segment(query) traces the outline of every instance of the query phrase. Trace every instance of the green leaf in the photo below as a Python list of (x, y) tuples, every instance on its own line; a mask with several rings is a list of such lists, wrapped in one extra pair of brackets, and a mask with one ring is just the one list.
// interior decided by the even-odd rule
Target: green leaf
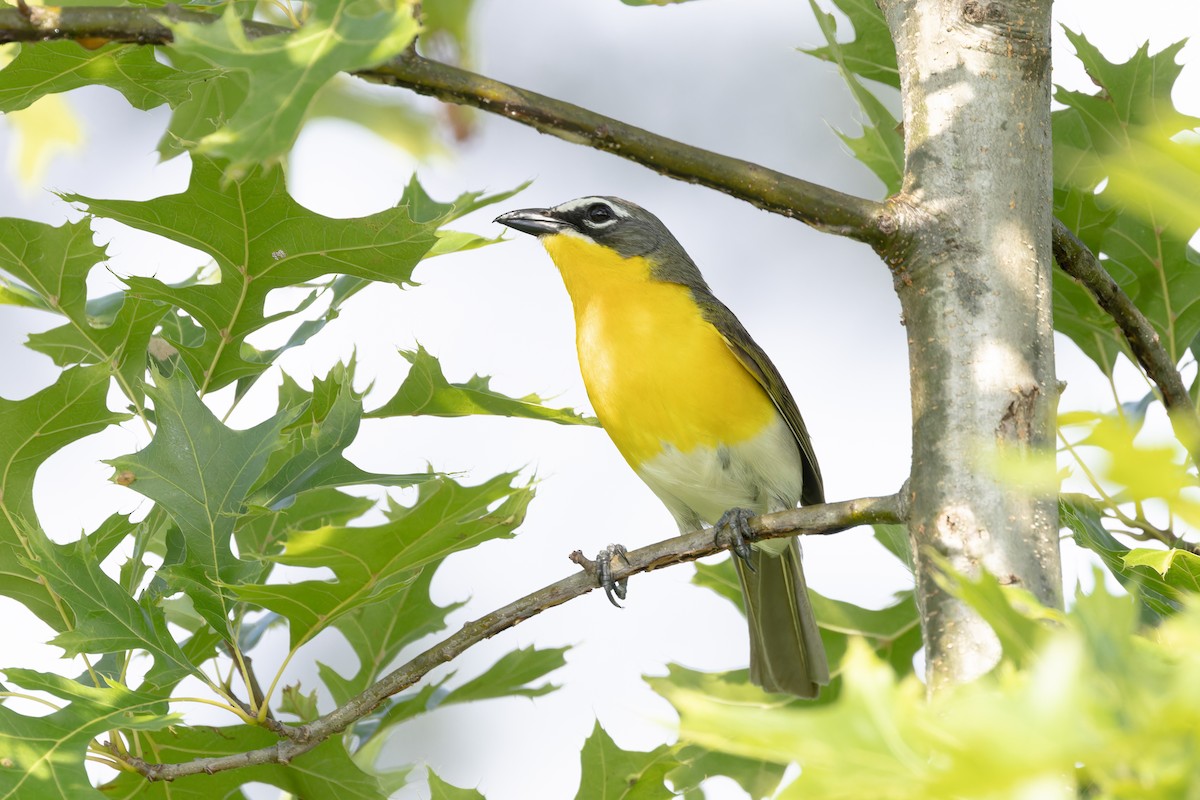
[(212, 74), (210, 78), (192, 86), (190, 96), (175, 107), (167, 128), (156, 148), (164, 161), (183, 153), (191, 153), (205, 137), (213, 133), (244, 104), (249, 90), (249, 77), (246, 72), (211, 69), (211, 64), (206, 59), (188, 55), (173, 49), (161, 50), (182, 74)]
[(873, 526), (874, 538), (891, 553), (903, 562), (911, 573), (913, 570), (913, 563), (910, 537), (906, 526), (898, 524), (878, 524)]
[(851, 638), (864, 638), (880, 657), (888, 661), (900, 676), (913, 672), (913, 658), (922, 645), (919, 613), (912, 590), (900, 593), (893, 605), (878, 610), (865, 608), (846, 602), (825, 597), (810, 590), (810, 597), (826, 644), (827, 656), (833, 666), (840, 662)]
[(1049, 618), (1045, 611), (1029, 591), (1015, 586), (1002, 587), (997, 579), (989, 573), (983, 571), (976, 580), (954, 572), (945, 561), (939, 558), (936, 562), (940, 571), (939, 582), (954, 595), (969, 605), (983, 618), (997, 635), (1006, 658), (1019, 666), (1028, 665), (1036, 648), (1043, 640), (1047, 631), (1034, 617)]
[(884, 184), (887, 195), (900, 191), (904, 169), (904, 144), (902, 135), (898, 131), (898, 120), (859, 80), (859, 76), (880, 80), (895, 87), (899, 86), (894, 47), (880, 12), (870, 0), (842, 0), (836, 4), (852, 18), (860, 36), (848, 44), (838, 43), (836, 35), (836, 23), (832, 14), (822, 12), (815, 0), (808, 1), (827, 43), (826, 47), (806, 52), (837, 64), (844, 80), (869, 123), (863, 123), (863, 134), (856, 138), (840, 132), (839, 137), (851, 150), (857, 159), (869, 168)]
[(476, 790), (456, 787), (444, 781), (431, 770), (426, 771), (430, 790), (430, 800), (484, 800), (484, 796)]
[(372, 509), (376, 503), (371, 499), (352, 496), (331, 488), (323, 488), (299, 493), (293, 502), (277, 510), (253, 508), (241, 520), (235, 532), (239, 551), (245, 559), (261, 558), (269, 554), (278, 553), (291, 532), (311, 530), (325, 526), (345, 525)]
[(455, 602), (444, 606), (435, 605), (429, 595), (429, 588), (436, 570), (436, 564), (423, 568), (417, 577), (389, 598), (388, 602), (365, 605), (339, 617), (333, 624), (345, 637), (358, 659), (359, 670), (351, 677), (343, 677), (324, 664), (318, 664), (320, 676), (337, 704), (343, 704), (369, 686), (384, 674), (403, 648), (423, 637), (444, 629), (446, 616), (464, 604)]
[[(1054, 98), (1066, 107), (1054, 113), (1055, 211), (1100, 258), (1106, 269), (1152, 323), (1169, 355), (1178, 362), (1200, 330), (1200, 255), (1188, 244), (1200, 227), (1200, 208), (1190, 187), (1200, 172), (1200, 150), (1193, 141), (1178, 138), (1200, 125), (1200, 119), (1177, 112), (1171, 94), (1181, 69), (1176, 60), (1182, 41), (1152, 55), (1145, 44), (1124, 64), (1112, 64), (1080, 34), (1066, 31), (1090, 77), (1100, 88), (1096, 95), (1058, 89)], [(1055, 324), (1108, 374), (1113, 370), (1117, 355), (1128, 347), (1105, 313), (1078, 287), (1062, 276), (1055, 276)]]
[(36, 519), (33, 496), (35, 474), (43, 462), (61, 448), (123, 420), (127, 416), (109, 411), (106, 400), (111, 374), (105, 366), (66, 369), (52, 385), (23, 400), (15, 401), (0, 398), (0, 512), (0, 593), (19, 601), (57, 632), (66, 630), (67, 622), (46, 587), (21, 559), (32, 557), (28, 538), (46, 536), (33, 526)]
[[(394, 92), (382, 93), (368, 89), (360, 79), (344, 74), (336, 77), (320, 88), (309, 107), (305, 122), (324, 118), (342, 120), (357, 124), (420, 160), (447, 155), (447, 149), (439, 134), (437, 117), (433, 114), (414, 108), (403, 94)], [(427, 24), (432, 5), (424, 2), (422, 8)]]
[(307, 111), (317, 91), (338, 73), (374, 66), (404, 51), (419, 29), (406, 3), (365, 0), (316, 0), (305, 23), (294, 32), (248, 39), (236, 10), (231, 8), (212, 24), (172, 23), (174, 51), (206, 60), (215, 67), (245, 73), (249, 86), (244, 102), (234, 109), (223, 125), (200, 140), (197, 152), (229, 160), (230, 177), (237, 178), (256, 165), (277, 163), (294, 143)]
[(84, 49), (77, 42), (64, 40), (24, 44), (14, 60), (0, 72), (0, 114), (24, 109), (43, 96), (65, 92), (84, 86), (99, 85), (118, 90), (134, 108), (145, 110), (164, 104), (174, 107), (188, 98), (192, 86), (199, 85), (217, 74), (213, 69), (186, 73), (157, 62), (153, 48), (134, 44), (108, 44), (93, 50)]
[[(247, 499), (252, 504), (271, 508), (292, 502), (300, 492), (323, 488), (365, 484), (385, 486), (410, 486), (432, 478), (433, 474), (374, 474), (360, 469), (345, 458), (342, 452), (356, 439), (362, 415), (362, 400), (352, 389), (353, 368), (337, 365), (325, 379), (314, 379), (314, 386), (303, 412), (285, 430), (285, 444), (272, 454), (258, 484)], [(285, 376), (284, 390), (295, 395), (298, 388)]]
[(489, 377), (476, 375), (464, 383), (450, 383), (445, 377), (437, 360), (422, 347), (415, 351), (399, 351), (412, 367), (396, 394), (382, 406), (366, 414), (370, 418), (424, 415), (455, 417), (476, 414), (495, 415), (545, 420), (563, 424), (596, 424), (594, 419), (586, 417), (571, 409), (554, 409), (544, 406), (542, 398), (533, 394), (520, 398), (513, 398), (491, 390)]
[[(912, 672), (912, 659), (922, 645), (919, 616), (912, 591), (902, 593), (893, 605), (880, 610), (868, 609), (849, 603), (829, 598), (809, 590), (809, 597), (812, 602), (830, 663), (836, 666), (844, 653), (850, 637), (866, 638), (881, 657), (886, 658), (901, 675)], [(699, 563), (692, 583), (711, 589), (737, 606), (740, 611), (744, 609), (741, 589), (731, 559), (712, 564)]]
[(157, 377), (155, 387), (146, 391), (154, 403), (157, 429), (151, 443), (134, 455), (118, 457), (110, 462), (131, 488), (158, 503), (178, 525), (186, 554), (160, 571), (174, 586), (188, 592), (198, 611), (215, 629), (229, 633), (227, 585), (236, 583), (247, 574), (248, 566), (234, 555), (229, 541), (250, 489), (259, 478), (292, 412), (284, 411), (250, 429), (238, 432), (223, 425), (197, 396), (189, 380), (177, 374), (171, 378)]
[(48, 331), (31, 334), (28, 340), (29, 347), (48, 356), (60, 367), (76, 365), (107, 364), (116, 367), (116, 376), (122, 390), (137, 408), (141, 408), (147, 357), (146, 349), (154, 331), (166, 311), (166, 307), (159, 303), (127, 296), (114, 321), (102, 327), (87, 321), (73, 321)]
[(100, 567), (101, 554), (96, 552), (93, 537), (83, 537), (73, 544), (57, 545), (40, 536), (31, 535), (27, 538), (33, 556), (22, 560), (31, 570), (45, 580), (49, 587), (72, 612), (74, 619), (73, 627), (54, 638), (51, 643), (63, 648), (70, 657), (84, 652), (97, 654), (140, 649), (152, 654), (157, 663), (156, 679), (173, 685), (187, 675), (198, 673), (198, 669), (189, 661), (169, 632), (161, 609), (139, 605), (126, 589), (111, 579)]
[(1194, 688), (1194, 672), (1200, 668), (1200, 606), (1191, 605), (1159, 627), (1150, 638), (1135, 635), (1136, 607), (1131, 598), (1108, 595), (1100, 581), (1093, 595), (1077, 597), (1071, 612), (1047, 631), (1023, 670), (1010, 665), (978, 680), (942, 690), (927, 699), (925, 688), (914, 676), (900, 680), (859, 641), (852, 646), (845, 663), (843, 689), (834, 703), (822, 706), (796, 702), (781, 708), (739, 701), (713, 687), (666, 680), (656, 686), (680, 712), (680, 740), (720, 752), (800, 766), (800, 777), (778, 796), (811, 800), (882, 798), (893, 800), (962, 797), (1183, 797), (1200, 777), (1196, 742), (1191, 734), (1200, 703)]
[(86, 279), (92, 268), (107, 259), (105, 249), (94, 244), (90, 228), (85, 220), (56, 227), (30, 220), (7, 218), (0, 227), (0, 267), (34, 291), (51, 308), (75, 321), (86, 321)]
[(283, 687), (280, 705), (280, 711), (295, 716), (302, 722), (311, 722), (319, 716), (317, 694), (315, 689), (307, 694), (302, 693), (300, 683)]
[(482, 674), (449, 692), (438, 705), (444, 705), (511, 696), (538, 697), (549, 693), (560, 687), (547, 683), (534, 687), (528, 685), (565, 665), (565, 654), (567, 647), (543, 649), (538, 649), (531, 646), (508, 652)]
[(92, 232), (85, 220), (56, 227), (28, 220), (8, 219), (0, 228), (0, 268), (25, 284), (21, 291), (35, 293), (41, 300), (40, 306), (66, 316), (68, 322), (60, 327), (30, 336), (29, 347), (51, 357), (57, 365), (104, 364), (115, 367), (119, 385), (136, 407), (141, 408), (141, 385), (145, 370), (146, 347), (157, 321), (164, 315), (165, 308), (157, 303), (131, 298), (106, 299), (105, 318), (97, 321), (87, 300), (86, 280), (92, 268), (108, 259), (105, 249), (94, 244)]
[(765, 798), (773, 796), (778, 789), (787, 768), (783, 765), (709, 750), (695, 746), (679, 749), (680, 765), (666, 774), (675, 792), (691, 798), (690, 792), (696, 792), (703, 781), (716, 776), (723, 776), (732, 779), (752, 798)]
[(291, 311), (265, 317), (263, 304), (271, 290), (312, 281), (326, 274), (337, 273), (404, 286), (409, 283), (413, 268), (437, 241), (432, 225), (413, 221), (403, 206), (358, 219), (331, 219), (304, 209), (287, 194), (282, 168), (254, 169), (239, 179), (222, 184), (219, 164), (196, 156), (187, 191), (142, 202), (90, 198), (77, 195), (63, 195), (69, 202), (86, 203), (90, 212), (167, 238), (211, 254), (220, 272), (220, 283), (172, 287), (150, 278), (128, 277), (131, 294), (181, 308), (204, 329), (202, 342), (170, 339), (203, 392), (213, 391), (237, 380), (261, 374), (269, 364), (247, 360), (242, 350), (245, 337), (269, 323), (288, 317)]
[(269, 561), (294, 567), (327, 568), (334, 572), (336, 581), (311, 580), (285, 584), (246, 584), (232, 588), (240, 599), (276, 611), (289, 619), (291, 647), (296, 648), (355, 608), (389, 599), (417, 579), (417, 570), (441, 560), (445, 556), (492, 539), (511, 537), (534, 493), (530, 487), (512, 487), (513, 474), (502, 474), (480, 485), (468, 488), (442, 476), (419, 485), (417, 502), (412, 507), (392, 506), (387, 523), (366, 527), (327, 526), (315, 530), (290, 532), (283, 553), (265, 556)]
[(1138, 548), (1131, 550), (1124, 555), (1124, 563), (1126, 567), (1146, 566), (1154, 570), (1165, 579), (1169, 585), (1181, 591), (1191, 593), (1200, 593), (1200, 556), (1187, 550)]
[[(732, 754), (690, 745), (679, 750), (680, 765), (667, 774), (677, 792), (684, 792), (687, 797), (705, 779), (720, 775), (733, 779), (754, 798), (769, 797), (776, 792), (787, 766), (750, 756)], [(772, 708), (785, 708), (802, 700), (786, 695), (769, 695), (749, 682), (748, 671), (740, 670), (730, 673), (710, 673), (692, 670), (673, 664), (667, 664), (668, 675), (664, 677), (644, 677), (649, 686), (669, 700), (673, 689), (685, 687), (702, 693), (723, 703), (760, 705), (765, 703)], [(827, 702), (832, 692), (825, 690), (821, 702)]]
[(833, 16), (823, 12), (814, 4), (810, 2), (827, 41), (827, 46), (802, 51), (808, 54), (838, 65), (844, 73), (879, 82), (896, 89), (900, 87), (895, 48), (883, 14), (874, 0), (833, 0), (835, 5), (848, 17), (854, 29), (855, 38), (847, 42), (837, 42), (832, 35)]
[(1060, 521), (1071, 530), (1076, 544), (1095, 553), (1124, 588), (1140, 600), (1153, 620), (1172, 615), (1179, 609), (1178, 592), (1154, 570), (1144, 566), (1126, 564), (1125, 557), (1131, 549), (1121, 543), (1103, 526), (1096, 502), (1086, 496), (1073, 494), (1061, 494), (1059, 503)]
[(592, 734), (585, 742), (581, 754), (582, 776), (576, 800), (650, 800), (675, 797), (674, 792), (667, 788), (664, 781), (668, 773), (679, 765), (678, 746), (664, 745), (648, 752), (622, 750), (596, 721)]
[(527, 188), (531, 182), (523, 183), (512, 189), (492, 194), (488, 194), (479, 191), (465, 192), (451, 202), (438, 201), (432, 198), (421, 185), (414, 174), (405, 188), (399, 204), (409, 207), (412, 219), (422, 222), (444, 224), (455, 220), (487, 206), (510, 198)]
[(85, 754), (92, 739), (118, 728), (128, 731), (162, 728), (177, 719), (167, 713), (166, 702), (160, 697), (130, 690), (120, 684), (96, 688), (60, 676), (19, 669), (4, 669), (7, 681), (28, 690), (46, 692), (70, 704), (45, 716), (24, 716), (0, 704), (0, 796), (8, 800), (47, 800), (51, 798), (91, 799), (103, 797), (92, 786), (85, 768)]
[[(304, 800), (331, 798), (339, 800), (385, 800), (377, 779), (359, 768), (351, 758), (341, 737), (333, 737), (287, 764), (262, 764), (208, 774), (203, 773), (179, 778), (171, 782), (150, 782), (137, 773), (125, 773), (101, 787), (104, 796), (126, 800), (211, 800), (215, 798), (240, 797), (239, 787), (252, 783), (269, 784)], [(177, 726), (168, 730), (134, 736), (134, 746), (149, 760), (161, 763), (179, 763), (201, 758), (234, 755), (250, 750), (268, 747), (279, 742), (278, 736), (256, 726), (196, 727)]]
[(740, 584), (731, 560), (724, 560), (713, 564), (696, 562), (696, 571), (691, 581), (694, 585), (711, 590), (732, 603), (744, 614), (744, 602)]

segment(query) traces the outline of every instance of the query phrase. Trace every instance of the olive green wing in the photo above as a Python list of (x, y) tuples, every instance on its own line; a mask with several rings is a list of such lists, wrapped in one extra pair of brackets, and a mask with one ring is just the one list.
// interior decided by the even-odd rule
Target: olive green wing
[(706, 320), (715, 327), (739, 362), (750, 372), (764, 389), (788, 425), (800, 450), (803, 469), (802, 505), (825, 503), (822, 476), (806, 427), (793, 397), (782, 377), (765, 352), (754, 341), (732, 311), (713, 296), (692, 290)]

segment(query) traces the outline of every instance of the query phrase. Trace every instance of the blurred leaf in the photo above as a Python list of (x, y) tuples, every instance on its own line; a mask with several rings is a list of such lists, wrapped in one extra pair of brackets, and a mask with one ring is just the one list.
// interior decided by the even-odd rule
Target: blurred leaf
[(984, 571), (975, 579), (954, 572), (943, 559), (938, 559), (939, 583), (978, 613), (997, 635), (1006, 658), (1019, 666), (1027, 666), (1039, 644), (1044, 640), (1047, 629), (1034, 618), (1048, 618), (1048, 613), (1036, 600), (1031, 593), (1014, 586), (1002, 587), (996, 577)]
[(675, 793), (666, 787), (664, 782), (668, 773), (679, 765), (678, 746), (663, 745), (649, 752), (629, 751), (620, 748), (596, 721), (592, 734), (584, 743), (581, 755), (582, 776), (576, 800), (649, 800), (674, 797)]
[(315, 0), (303, 25), (294, 32), (248, 39), (236, 10), (230, 7), (214, 24), (171, 23), (174, 51), (201, 58), (222, 69), (244, 72), (249, 82), (245, 99), (217, 130), (201, 138), (196, 152), (229, 160), (228, 173), (235, 180), (257, 165), (278, 163), (295, 141), (309, 106), (318, 90), (337, 74), (376, 65), (402, 52), (418, 31), (407, 3), (365, 0)]
[(430, 800), (484, 800), (484, 796), (475, 790), (456, 787), (442, 780), (430, 769), (427, 774), (430, 791)]
[(679, 750), (680, 765), (667, 773), (667, 777), (675, 791), (685, 797), (703, 796), (688, 793), (699, 791), (700, 782), (716, 776), (723, 776), (732, 779), (752, 798), (772, 797), (778, 789), (786, 770), (786, 766), (691, 746)]
[(1200, 556), (1186, 550), (1178, 549), (1159, 549), (1140, 548), (1131, 550), (1124, 555), (1125, 567), (1146, 566), (1156, 571), (1173, 587), (1185, 592), (1200, 593)]
[(26, 690), (48, 692), (52, 697), (70, 704), (45, 716), (24, 716), (0, 704), (0, 749), (4, 763), (0, 765), (0, 796), (10, 800), (48, 800), (52, 798), (90, 799), (103, 797), (93, 788), (85, 767), (85, 758), (89, 742), (116, 727), (130, 731), (163, 728), (177, 719), (167, 714), (167, 703), (160, 697), (130, 690), (119, 684), (96, 689), (61, 676), (7, 667), (4, 672), (8, 682)]
[(110, 372), (105, 366), (66, 369), (52, 385), (22, 400), (14, 402), (0, 397), (0, 512), (0, 593), (21, 603), (56, 631), (65, 631), (67, 622), (46, 586), (21, 560), (32, 556), (26, 538), (46, 536), (33, 525), (37, 518), (33, 500), (33, 489), (36, 472), (43, 462), (63, 447), (128, 418), (108, 410), (106, 399), (110, 382)]
[[(378, 781), (357, 766), (347, 752), (341, 737), (334, 737), (286, 764), (262, 764), (208, 774), (201, 773), (166, 782), (149, 782), (139, 774), (126, 772), (100, 787), (105, 797), (127, 800), (212, 800), (216, 798), (243, 797), (238, 788), (251, 783), (269, 784), (304, 800), (385, 800)], [(277, 736), (262, 728), (245, 725), (228, 727), (178, 726), (163, 731), (135, 735), (133, 744), (135, 751), (153, 755), (154, 760), (163, 763), (178, 763), (204, 757), (219, 757), (271, 746), (279, 741)]]
[(842, 0), (836, 4), (850, 16), (860, 36), (848, 44), (838, 43), (836, 35), (836, 23), (832, 14), (822, 12), (815, 0), (808, 1), (828, 46), (805, 52), (837, 64), (842, 77), (866, 118), (861, 137), (852, 137), (839, 131), (839, 136), (858, 160), (866, 166), (883, 182), (886, 194), (890, 195), (900, 191), (904, 169), (904, 140), (898, 129), (898, 119), (858, 80), (860, 76), (882, 81), (898, 88), (898, 76), (893, 45), (880, 11), (871, 0)]
[(208, 78), (193, 85), (189, 97), (176, 105), (166, 130), (156, 146), (163, 161), (183, 153), (191, 153), (200, 141), (220, 128), (245, 102), (249, 89), (249, 77), (246, 72), (211, 69), (211, 63), (203, 58), (164, 48), (160, 52), (170, 59), (172, 65), (184, 75), (209, 74)]
[[(446, 148), (436, 131), (436, 120), (431, 116), (411, 106), (405, 97), (394, 92), (371, 91), (362, 80), (342, 74), (331, 80), (318, 91), (308, 109), (307, 120), (324, 119), (336, 119), (354, 123), (370, 131), (390, 144), (407, 152), (419, 159), (445, 154)], [(432, 4), (426, 0), (421, 7), (427, 18)]]
[(834, 20), (832, 14), (823, 13), (815, 3), (810, 2), (827, 41), (827, 46), (802, 51), (808, 54), (838, 65), (844, 73), (879, 82), (896, 89), (900, 86), (895, 48), (882, 12), (873, 0), (833, 0), (835, 6), (848, 17), (854, 29), (855, 39), (840, 44), (832, 37)]
[(90, 51), (73, 41), (62, 40), (23, 45), (15, 59), (0, 72), (0, 114), (26, 108), (42, 97), (90, 85), (106, 86), (120, 92), (133, 107), (145, 110), (164, 104), (174, 106), (188, 98), (192, 86), (200, 84), (217, 74), (214, 70), (182, 72), (156, 61), (154, 48), (132, 44), (108, 44)]
[(230, 602), (225, 588), (246, 576), (248, 565), (234, 555), (229, 541), (249, 491), (260, 476), (273, 449), (278, 446), (280, 432), (292, 414), (286, 410), (246, 431), (235, 431), (222, 424), (198, 397), (188, 379), (178, 375), (171, 378), (157, 377), (155, 387), (146, 391), (154, 403), (157, 428), (151, 443), (134, 455), (117, 457), (109, 462), (133, 489), (159, 504), (179, 527), (187, 556), (166, 564), (160, 572), (174, 586), (187, 592), (197, 610), (216, 630), (229, 634)]
[(448, 34), (459, 44), (460, 48), (466, 49), (469, 38), (469, 21), (475, 0), (426, 0), (422, 5), (422, 18), (423, 28), (422, 35), (441, 32)]
[(545, 695), (560, 687), (548, 682), (535, 687), (527, 685), (566, 665), (564, 655), (568, 647), (541, 649), (527, 647), (508, 652), (482, 674), (449, 692), (438, 705), (444, 705), (513, 696), (535, 697)]
[(520, 398), (506, 396), (490, 389), (490, 377), (476, 375), (464, 383), (450, 383), (445, 377), (437, 360), (422, 347), (415, 351), (399, 351), (412, 366), (404, 381), (394, 396), (382, 406), (366, 414), (370, 418), (425, 415), (455, 417), (475, 414), (494, 415), (546, 420), (562, 424), (596, 425), (596, 421), (569, 408), (555, 409), (544, 406), (542, 398), (533, 394)]
[(3, 114), (11, 132), (10, 163), (15, 164), (18, 178), (26, 189), (39, 188), (48, 168), (57, 155), (76, 150), (84, 139), (78, 119), (71, 107), (60, 95), (40, 97), (27, 108)]
[(503, 474), (470, 488), (443, 476), (419, 485), (417, 502), (411, 507), (392, 506), (387, 523), (366, 527), (328, 526), (313, 530), (290, 532), (282, 553), (264, 556), (265, 560), (294, 567), (327, 568), (334, 572), (336, 581), (310, 580), (286, 584), (244, 584), (232, 588), (240, 599), (276, 611), (289, 619), (291, 648), (295, 649), (343, 616), (360, 607), (388, 599), (418, 579), (417, 570), (458, 551), (464, 550), (491, 539), (512, 537), (534, 492), (529, 487), (512, 487), (513, 474)]
[(1200, 524), (1200, 501), (1193, 496), (1198, 481), (1188, 468), (1186, 457), (1177, 443), (1154, 446), (1139, 444), (1136, 440), (1137, 430), (1120, 416), (1085, 412), (1073, 412), (1061, 416), (1059, 424), (1064, 428), (1075, 427), (1088, 428), (1087, 433), (1075, 443), (1075, 447), (1096, 447), (1102, 453), (1103, 461), (1093, 469), (1101, 477), (1124, 488), (1129, 498), (1138, 501), (1161, 499), (1168, 503), (1173, 513), (1195, 525)]
[(358, 219), (331, 219), (304, 209), (287, 194), (282, 168), (254, 169), (243, 178), (222, 185), (219, 164), (196, 156), (187, 191), (146, 201), (103, 200), (67, 194), (64, 200), (87, 204), (90, 212), (210, 253), (220, 271), (220, 283), (172, 287), (152, 278), (128, 277), (131, 294), (180, 307), (205, 329), (200, 343), (171, 339), (203, 392), (213, 391), (239, 379), (261, 374), (269, 365), (246, 359), (240, 350), (245, 337), (269, 323), (287, 317), (291, 311), (264, 317), (264, 303), (271, 290), (312, 281), (333, 272), (403, 285), (410, 282), (412, 270), (436, 241), (432, 225), (413, 222), (403, 206)]
[[(689, 798), (703, 780), (716, 776), (725, 776), (734, 780), (753, 798), (769, 797), (776, 791), (787, 767), (752, 756), (735, 755), (691, 745), (678, 750), (679, 763), (667, 776), (677, 792), (682, 792)], [(710, 673), (692, 670), (673, 664), (667, 664), (668, 675), (664, 677), (645, 677), (646, 682), (657, 692), (668, 697), (674, 687), (685, 687), (701, 692), (723, 703), (763, 705), (772, 708), (784, 708), (794, 703), (805, 702), (788, 695), (771, 695), (750, 684), (746, 670), (729, 673)], [(822, 701), (827, 701), (829, 692), (822, 695)]]

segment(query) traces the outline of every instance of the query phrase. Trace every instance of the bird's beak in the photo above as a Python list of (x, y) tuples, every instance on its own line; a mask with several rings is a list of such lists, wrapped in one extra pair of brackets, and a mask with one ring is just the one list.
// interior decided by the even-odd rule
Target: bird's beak
[(497, 217), (494, 221), (519, 231), (536, 236), (552, 235), (570, 227), (570, 224), (557, 217), (551, 209), (520, 209), (504, 213)]

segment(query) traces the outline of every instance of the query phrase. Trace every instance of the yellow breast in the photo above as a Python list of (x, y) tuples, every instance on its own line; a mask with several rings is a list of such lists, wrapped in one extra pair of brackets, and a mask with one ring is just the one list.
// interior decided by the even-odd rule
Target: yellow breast
[(558, 234), (541, 240), (561, 273), (573, 303), (576, 318), (578, 355), (585, 385), (598, 418), (622, 454), (635, 468), (660, 453), (668, 444), (685, 453), (699, 446), (734, 445), (756, 436), (772, 422), (777, 412), (765, 391), (733, 355), (716, 329), (703, 317), (686, 286), (652, 280), (649, 261), (641, 257), (625, 258), (576, 234)]

